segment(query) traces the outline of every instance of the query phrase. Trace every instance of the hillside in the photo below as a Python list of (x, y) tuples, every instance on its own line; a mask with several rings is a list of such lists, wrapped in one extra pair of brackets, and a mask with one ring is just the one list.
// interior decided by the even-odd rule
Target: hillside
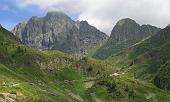
[(169, 55), (170, 49), (169, 50), (170, 42), (170, 26), (167, 26), (167, 27), (161, 30), (156, 34), (133, 47), (124, 50), (118, 54), (113, 56), (108, 59), (110, 61), (115, 62), (115, 66), (118, 66), (124, 70), (128, 70), (130, 74), (131, 74), (136, 78), (140, 79), (149, 80), (153, 82), (156, 86), (165, 90), (169, 90), (170, 88), (170, 82), (169, 78), (170, 78), (169, 70), (169, 66), (170, 54)]
[(12, 100), (21, 102), (24, 101), (32, 102), (43, 101), (53, 101), (57, 99), (58, 101), (62, 100), (62, 101), (67, 100), (69, 99), (65, 99), (64, 90), (60, 92), (60, 89), (56, 88), (58, 87), (53, 84), (59, 79), (56, 79), (58, 71), (68, 66), (69, 64), (73, 62), (73, 58), (72, 58), (67, 55), (60, 52), (40, 52), (36, 50), (30, 48), (26, 46), (21, 44), (19, 40), (11, 33), (3, 28), (0, 28), (1, 43), (0, 48), (0, 79), (0, 101)]
[(118, 21), (114, 27), (108, 40), (105, 44), (94, 53), (93, 57), (99, 59), (105, 59), (112, 55), (113, 55), (121, 51), (122, 50), (134, 45), (139, 42), (147, 38), (156, 33), (161, 29), (150, 25), (140, 25), (132, 19), (126, 18)]
[[(108, 102), (112, 101), (121, 102), (169, 102), (170, 98), (170, 94), (166, 91), (160, 89), (156, 87), (151, 83), (146, 81), (137, 80), (127, 73), (121, 75), (117, 77), (110, 77), (110, 74), (121, 71), (119, 67), (115, 67), (111, 62), (106, 60), (104, 61), (86, 57), (80, 60), (77, 59), (76, 56), (71, 56), (67, 54), (57, 51), (41, 51), (36, 50), (24, 45), (11, 33), (3, 28), (0, 28), (1, 43), (0, 48), (0, 101), (19, 102), (76, 102), (99, 102), (101, 101)], [(158, 76), (159, 79), (159, 73)]]

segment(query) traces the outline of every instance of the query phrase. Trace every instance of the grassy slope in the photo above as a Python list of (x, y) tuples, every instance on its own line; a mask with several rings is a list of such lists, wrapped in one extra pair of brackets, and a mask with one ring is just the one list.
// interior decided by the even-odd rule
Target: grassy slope
[[(9, 32), (4, 29), (0, 29), (0, 34), (1, 38), (0, 43), (0, 93), (13, 93), (17, 95), (17, 101), (21, 102), (25, 101), (30, 102), (59, 102), (78, 101), (93, 102), (97, 100), (100, 100), (108, 102), (112, 101), (121, 102), (141, 102), (145, 101), (152, 102), (168, 102), (170, 99), (170, 95), (166, 92), (157, 88), (152, 84), (146, 82), (135, 80), (128, 74), (122, 75), (121, 77), (109, 78), (109, 74), (114, 72), (121, 71), (119, 68), (122, 64), (118, 67), (113, 67), (115, 64), (110, 61), (105, 61), (97, 60), (87, 57), (81, 60), (77, 60), (69, 55), (57, 51), (47, 52), (40, 52), (36, 50), (30, 48), (21, 44), (19, 40), (16, 38)], [(89, 84), (93, 83), (91, 87), (87, 88), (86, 89), (85, 84)], [(5, 97), (0, 94), (0, 100)]]
[[(1, 37), (0, 44), (0, 70), (0, 93), (16, 93), (17, 97), (17, 100), (22, 102), (24, 100), (29, 102), (31, 101), (35, 102), (40, 101), (51, 101), (49, 102), (56, 101), (56, 100), (60, 102), (63, 101), (67, 101), (72, 98), (66, 93), (64, 89), (61, 89), (60, 84), (58, 80), (59, 79), (58, 77), (62, 71), (66, 67), (70, 66), (70, 64), (74, 62), (74, 59), (70, 56), (63, 53), (54, 51), (55, 52), (40, 52), (36, 50), (30, 48), (26, 46), (21, 44), (19, 40), (9, 32), (2, 28), (0, 30), (0, 39)], [(72, 74), (70, 75), (74, 78), (78, 76), (76, 76), (77, 70), (72, 76)], [(63, 73), (67, 75), (69, 73), (64, 71)], [(75, 69), (74, 69), (69, 68), (74, 72)], [(67, 80), (67, 77), (63, 79)]]
[(147, 79), (153, 81), (154, 84), (161, 88), (170, 90), (170, 82), (169, 78), (170, 78), (169, 70), (169, 66), (170, 54), (169, 55), (170, 50), (169, 45), (170, 47), (170, 27), (166, 27), (165, 29), (161, 30), (158, 34), (154, 35), (150, 38), (135, 46), (131, 48), (125, 50), (116, 55), (115, 55), (108, 59), (109, 61), (113, 61), (116, 63), (115, 65), (125, 69), (125, 70), (129, 69), (131, 74), (133, 73), (134, 76), (141, 79)]
[[(92, 96), (91, 93), (95, 93), (95, 97), (96, 97), (102, 101), (107, 102), (115, 101), (118, 102), (163, 102), (169, 102), (170, 96), (169, 92), (167, 92), (158, 88), (153, 84), (149, 81), (145, 81), (139, 80), (134, 78), (133, 74), (125, 72), (125, 74), (121, 74), (126, 70), (120, 69), (120, 66), (123, 66), (129, 64), (129, 62), (118, 65), (114, 65), (114, 63), (112, 63), (117, 61), (114, 57), (114, 61), (107, 60), (105, 61), (92, 59), (92, 58), (87, 57), (83, 59), (79, 62), (79, 64), (82, 70), (84, 67), (82, 66), (88, 66), (88, 67), (86, 67), (85, 71), (87, 75), (93, 76), (93, 79), (90, 79), (95, 82), (93, 86), (92, 87), (88, 89), (87, 94), (91, 94), (89, 95)], [(109, 77), (109, 75), (113, 73), (116, 72), (120, 73), (120, 76), (116, 77)], [(125, 57), (121, 53), (118, 57), (117, 55), (118, 62), (121, 60), (123, 60)], [(103, 70), (102, 71), (99, 75), (97, 73), (101, 71), (99, 69)], [(89, 71), (89, 67), (89, 66), (93, 69)], [(120, 55), (122, 55), (122, 59), (120, 59)], [(81, 65), (84, 64), (86, 65)]]

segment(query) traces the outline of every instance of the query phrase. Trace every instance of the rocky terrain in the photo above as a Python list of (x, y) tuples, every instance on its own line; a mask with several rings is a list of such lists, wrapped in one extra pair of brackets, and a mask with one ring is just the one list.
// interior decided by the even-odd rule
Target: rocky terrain
[(46, 16), (44, 17), (37, 17), (35, 16), (33, 17), (27, 21), (18, 24), (12, 31), (15, 35), (19, 37), (23, 43), (30, 46), (31, 47), (42, 50), (59, 50), (67, 53), (74, 54), (81, 56), (86, 54), (93, 50), (95, 47), (100, 45), (107, 40), (108, 36), (94, 27), (90, 25), (89, 25), (87, 21), (73, 21), (72, 19), (62, 12), (48, 12)]

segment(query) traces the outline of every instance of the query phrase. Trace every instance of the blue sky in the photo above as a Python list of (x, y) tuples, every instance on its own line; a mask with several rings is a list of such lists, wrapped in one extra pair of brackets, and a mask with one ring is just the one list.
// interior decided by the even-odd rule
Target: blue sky
[(16, 2), (15, 0), (0, 0), (1, 4), (0, 2), (0, 23), (6, 28), (10, 30), (11, 29), (18, 23), (28, 19), (33, 15), (43, 16), (45, 12), (41, 11), (40, 13), (40, 10), (38, 8), (33, 6), (28, 8), (21, 8), (17, 7)]
[[(10, 30), (17, 24), (23, 21), (27, 20), (33, 16), (37, 16), (42, 17), (40, 16), (45, 16), (47, 12), (46, 10), (43, 10), (36, 6), (32, 5), (30, 5), (26, 7), (20, 7), (18, 6), (16, 1), (14, 0), (0, 0), (0, 24), (7, 29)], [(79, 15), (71, 14), (66, 12), (73, 20), (77, 20), (78, 16)]]
[(170, 12), (169, 14), (170, 6), (170, 0), (0, 0), (0, 24), (4, 26), (6, 28), (10, 30), (17, 24), (20, 22), (27, 20), (33, 16), (41, 16), (39, 17), (46, 15), (47, 11), (53, 10), (57, 10), (62, 11), (64, 12), (74, 20), (87, 20), (90, 25), (95, 26), (95, 27), (109, 35), (110, 35), (112, 29), (116, 22), (124, 18), (130, 18), (134, 20), (138, 23), (142, 25), (143, 24), (149, 24), (162, 28), (170, 24)]

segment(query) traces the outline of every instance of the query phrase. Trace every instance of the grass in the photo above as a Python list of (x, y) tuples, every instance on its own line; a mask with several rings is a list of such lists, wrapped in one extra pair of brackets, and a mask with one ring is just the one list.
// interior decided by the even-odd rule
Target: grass
[[(133, 62), (137, 55), (132, 55), (130, 59), (126, 53), (120, 53), (115, 56), (114, 57), (104, 61), (94, 59), (90, 57), (86, 57), (80, 60), (70, 55), (57, 51), (44, 51), (42, 52), (28, 47), (24, 45), (14, 36), (9, 32), (2, 28), (0, 31), (0, 79), (0, 93), (12, 93), (17, 95), (16, 101), (21, 102), (58, 102), (79, 101), (69, 94), (70, 93), (81, 98), (86, 102), (93, 102), (97, 98), (103, 101), (108, 102), (112, 101), (121, 102), (141, 102), (145, 101), (152, 102), (168, 102), (170, 99), (169, 91), (165, 91), (158, 88), (154, 86), (151, 82), (147, 81), (135, 80), (133, 74), (129, 73), (123, 74), (120, 78), (114, 77), (116, 78), (107, 77), (111, 74), (115, 72), (121, 72), (128, 68), (131, 62)], [(84, 83), (89, 81), (93, 81), (95, 83), (89, 88), (85, 87)], [(155, 73), (162, 78), (161, 74), (166, 72), (160, 70), (159, 73)], [(152, 96), (154, 93), (154, 98), (152, 97), (146, 100), (146, 96)], [(138, 59), (136, 63), (142, 62), (143, 61)], [(146, 58), (142, 56), (138, 58)], [(168, 50), (167, 48), (165, 52)]]

